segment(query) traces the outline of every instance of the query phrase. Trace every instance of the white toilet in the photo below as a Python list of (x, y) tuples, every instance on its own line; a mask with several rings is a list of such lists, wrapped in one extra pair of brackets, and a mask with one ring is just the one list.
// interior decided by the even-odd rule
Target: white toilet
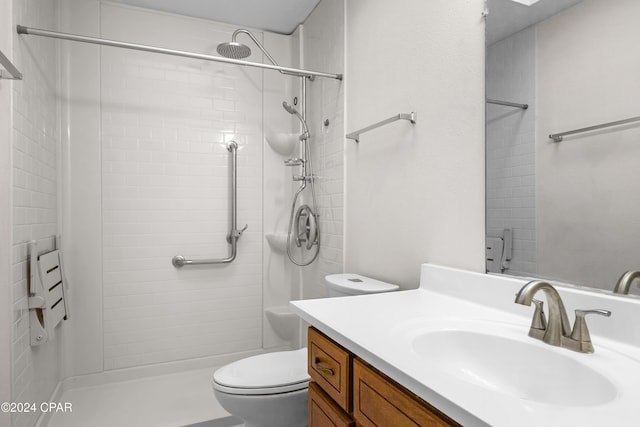
[[(307, 392), (310, 379), (307, 372), (307, 347), (297, 350), (268, 353), (246, 358), (221, 367), (214, 374), (212, 382), (214, 393), (220, 404), (226, 411), (243, 421), (246, 427), (303, 427), (307, 425), (308, 419)], [(396, 291), (398, 286), (355, 274), (334, 274), (325, 277), (329, 297), (360, 295)]]

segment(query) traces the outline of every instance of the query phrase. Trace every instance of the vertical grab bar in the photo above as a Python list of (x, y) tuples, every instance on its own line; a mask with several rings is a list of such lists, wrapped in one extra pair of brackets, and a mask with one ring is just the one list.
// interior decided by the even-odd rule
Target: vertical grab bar
[(227, 146), (227, 150), (231, 153), (231, 203), (230, 202), (231, 220), (230, 231), (227, 237), (227, 241), (231, 246), (231, 253), (227, 258), (217, 259), (187, 259), (181, 255), (177, 255), (172, 258), (172, 265), (177, 268), (187, 265), (222, 264), (231, 263), (236, 257), (237, 241), (245, 230), (248, 228), (248, 224), (238, 231), (237, 226), (237, 150), (238, 146), (235, 141), (231, 141)]

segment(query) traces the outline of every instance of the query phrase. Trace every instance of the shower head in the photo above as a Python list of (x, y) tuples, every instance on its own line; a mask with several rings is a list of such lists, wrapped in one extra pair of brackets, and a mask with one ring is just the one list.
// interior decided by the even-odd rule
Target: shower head
[[(217, 47), (217, 52), (222, 56), (233, 59), (243, 59), (248, 57), (251, 53), (251, 49), (247, 46), (236, 41), (237, 36), (242, 33), (248, 36), (264, 54), (273, 65), (278, 66), (278, 65), (274, 58), (268, 53), (264, 47), (252, 33), (245, 29), (237, 29), (232, 35), (232, 40), (229, 42), (220, 43)], [(284, 73), (281, 69), (279, 73)]]
[(227, 58), (234, 59), (242, 59), (246, 58), (251, 55), (251, 49), (247, 46), (243, 44), (239, 43), (234, 40), (230, 42), (220, 43), (217, 47), (217, 52), (221, 55)]
[(283, 101), (282, 105), (285, 110), (289, 113), (293, 115), (295, 114), (295, 115), (299, 114), (298, 110), (294, 107), (285, 101)]

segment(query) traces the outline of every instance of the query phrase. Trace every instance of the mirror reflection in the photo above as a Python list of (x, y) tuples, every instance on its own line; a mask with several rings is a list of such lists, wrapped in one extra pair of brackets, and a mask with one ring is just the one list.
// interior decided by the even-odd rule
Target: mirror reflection
[[(487, 271), (551, 279), (567, 283), (612, 291), (624, 272), (640, 270), (640, 190), (638, 173), (640, 160), (640, 55), (638, 51), (640, 4), (637, 0), (540, 0), (528, 6), (512, 0), (488, 0), (486, 86), (487, 106), (486, 141), (487, 163)], [(640, 296), (640, 280), (633, 279), (629, 292)], [(549, 135), (569, 132), (560, 139)]]

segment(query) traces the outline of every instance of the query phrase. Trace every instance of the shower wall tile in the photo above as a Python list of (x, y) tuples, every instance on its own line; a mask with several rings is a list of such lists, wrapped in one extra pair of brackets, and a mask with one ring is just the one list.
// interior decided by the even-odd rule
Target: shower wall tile
[(487, 235), (492, 236), (499, 236), (505, 228), (513, 228), (513, 257), (507, 272), (511, 274), (530, 275), (536, 273), (536, 237), (535, 226), (536, 222), (535, 195), (535, 113), (536, 109), (535, 66), (535, 28), (531, 27), (495, 43), (487, 48), (487, 97), (490, 98), (529, 104), (529, 109), (523, 110), (491, 104), (487, 104), (487, 125), (486, 130)]
[[(38, 240), (41, 250), (51, 249), (53, 242), (52, 236), (58, 235), (58, 157), (60, 128), (57, 90), (58, 78), (58, 50), (56, 41), (42, 38), (27, 38), (14, 35), (13, 61), (25, 76), (23, 80), (12, 84), (13, 92), (13, 138), (12, 161), (13, 174), (12, 197), (13, 201), (12, 272), (13, 317), (11, 351), (12, 357), (12, 400), (16, 402), (46, 402), (60, 379), (61, 337), (36, 349), (30, 348), (29, 323), (29, 312), (27, 308), (28, 270), (27, 244), (31, 240)], [(14, 23), (36, 27), (56, 29), (58, 1), (42, 2), (35, 0), (13, 1)], [(34, 426), (38, 413), (14, 413), (12, 417), (12, 427)]]
[[(104, 332), (104, 366), (105, 370), (260, 349), (262, 342), (262, 71), (132, 51), (102, 48), (102, 157)], [(217, 44), (231, 37), (232, 29), (215, 23), (128, 8), (112, 4), (102, 4), (102, 36), (205, 53), (214, 51)], [(238, 227), (249, 226), (238, 242), (238, 257), (233, 263), (224, 265), (174, 268), (170, 259), (180, 253), (189, 258), (225, 258), (230, 248), (226, 241), (229, 225), (229, 154), (225, 144), (231, 140), (238, 141)]]
[[(304, 271), (305, 289), (304, 298), (310, 298), (326, 296), (324, 275), (344, 272), (343, 242), (344, 220), (344, 146), (345, 142), (344, 107), (344, 86), (342, 81), (331, 79), (316, 79), (308, 84), (308, 119), (311, 135), (311, 149), (314, 172), (316, 179), (321, 231), (321, 248), (318, 261)], [(305, 68), (333, 73), (344, 73), (344, 0), (322, 0), (304, 24), (303, 39)], [(325, 119), (329, 124), (325, 125)]]

